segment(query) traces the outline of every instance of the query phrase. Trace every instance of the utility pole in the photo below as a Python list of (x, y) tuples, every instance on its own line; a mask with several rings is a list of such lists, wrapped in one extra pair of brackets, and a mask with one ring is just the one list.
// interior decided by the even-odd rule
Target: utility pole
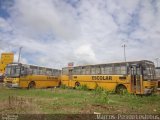
[(126, 47), (127, 47), (124, 43), (122, 46), (124, 49), (124, 60), (126, 63)]
[(19, 50), (18, 62), (19, 64), (20, 60), (20, 59), (22, 47), (20, 47)]
[(156, 58), (155, 61), (156, 59), (157, 67), (159, 66), (159, 60), (160, 58)]

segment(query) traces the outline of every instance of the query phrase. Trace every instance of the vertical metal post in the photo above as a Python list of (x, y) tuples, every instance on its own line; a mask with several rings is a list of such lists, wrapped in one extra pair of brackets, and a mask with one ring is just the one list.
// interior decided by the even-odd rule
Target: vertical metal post
[(156, 58), (155, 61), (156, 59), (157, 67), (159, 66), (159, 60), (160, 58)]
[(20, 47), (19, 50), (18, 62), (19, 64), (20, 60), (20, 59), (22, 47)]
[(121, 46), (124, 48), (124, 59), (126, 63), (126, 48), (125, 50), (126, 46), (125, 44)]

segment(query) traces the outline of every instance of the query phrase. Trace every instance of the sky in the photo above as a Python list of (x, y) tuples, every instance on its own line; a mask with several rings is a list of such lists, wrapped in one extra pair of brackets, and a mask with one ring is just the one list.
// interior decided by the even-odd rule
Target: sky
[(24, 63), (57, 68), (66, 67), (69, 62), (74, 62), (74, 65), (98, 64), (102, 63), (119, 62), (124, 61), (124, 49), (121, 45), (126, 44), (126, 57), (127, 61), (142, 60), (150, 60), (155, 62), (155, 59), (160, 57), (160, 7), (160, 0), (0, 0), (0, 53), (5, 52), (14, 52), (15, 56), (15, 61), (17, 61), (18, 57), (19, 48), (22, 47), (21, 56), (21, 62)]

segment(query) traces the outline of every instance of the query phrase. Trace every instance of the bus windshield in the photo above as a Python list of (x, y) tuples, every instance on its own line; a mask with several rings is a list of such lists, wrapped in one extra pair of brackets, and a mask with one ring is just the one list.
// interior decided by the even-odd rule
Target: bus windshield
[(19, 77), (20, 75), (20, 66), (16, 65), (8, 65), (6, 68), (5, 76), (6, 75), (8, 77)]
[(155, 69), (154, 65), (150, 64), (146, 64), (144, 68), (143, 67), (143, 71), (144, 79), (147, 80), (152, 80), (156, 79), (155, 70)]

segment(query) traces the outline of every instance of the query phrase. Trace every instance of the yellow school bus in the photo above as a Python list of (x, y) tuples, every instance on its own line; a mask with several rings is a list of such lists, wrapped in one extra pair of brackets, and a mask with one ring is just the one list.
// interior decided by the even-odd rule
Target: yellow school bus
[(12, 63), (7, 65), (5, 74), (4, 85), (10, 87), (28, 88), (42, 88), (58, 86), (60, 85), (60, 78), (61, 70), (55, 69), (44, 67), (37, 66), (33, 65), (29, 65), (20, 63)]
[(69, 87), (74, 87), (82, 85), (86, 85), (89, 89), (95, 89), (98, 87), (100, 87), (109, 91), (114, 91), (118, 93), (120, 93), (126, 90), (130, 93), (139, 94), (150, 94), (156, 90), (157, 85), (157, 81), (155, 75), (155, 67), (153, 62), (146, 60), (143, 60), (139, 61), (128, 62), (112, 63), (104, 64), (88, 65), (82, 66), (68, 67), (62, 68), (61, 83), (61, 84), (65, 85)]

